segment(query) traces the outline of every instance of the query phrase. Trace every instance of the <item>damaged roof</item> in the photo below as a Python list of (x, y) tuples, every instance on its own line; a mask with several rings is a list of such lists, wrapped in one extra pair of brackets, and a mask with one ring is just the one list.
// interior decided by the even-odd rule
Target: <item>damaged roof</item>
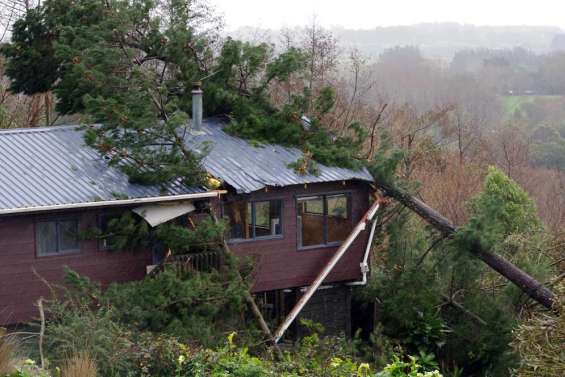
[[(206, 192), (202, 187), (187, 187), (179, 183), (171, 185), (165, 189), (160, 186), (149, 186), (131, 183), (126, 175), (117, 168), (109, 166), (104, 158), (95, 150), (85, 145), (78, 125), (7, 130), (0, 130), (0, 213), (4, 210), (111, 201), (126, 198), (131, 199), (194, 194)], [(373, 181), (367, 170), (355, 171), (341, 168), (319, 165), (319, 175), (300, 175), (287, 166), (302, 157), (301, 150), (275, 145), (256, 146), (247, 141), (227, 134), (223, 129), (224, 123), (218, 119), (206, 119), (200, 130), (194, 130), (186, 136), (186, 142), (195, 151), (209, 151), (203, 160), (203, 166), (209, 173), (232, 187), (239, 193), (248, 193), (268, 187), (279, 187), (300, 184), (350, 180)]]
[(117, 168), (110, 167), (96, 151), (85, 145), (80, 131), (77, 132), (77, 126), (60, 126), (56, 127), (4, 130), (0, 131), (0, 210), (31, 208), (118, 200), (184, 195), (205, 192), (204, 188), (190, 188), (181, 184), (173, 185), (164, 190), (160, 187), (135, 184), (130, 183), (127, 176)]
[(202, 151), (208, 145), (210, 149), (203, 162), (204, 167), (209, 173), (233, 187), (239, 193), (248, 193), (268, 187), (278, 187), (301, 184), (351, 180), (373, 181), (372, 175), (365, 169), (357, 171), (318, 164), (319, 175), (300, 175), (288, 166), (304, 156), (299, 149), (269, 144), (257, 146), (243, 139), (229, 135), (223, 129), (225, 123), (218, 119), (204, 119), (201, 129), (193, 132), (186, 139), (191, 148)]

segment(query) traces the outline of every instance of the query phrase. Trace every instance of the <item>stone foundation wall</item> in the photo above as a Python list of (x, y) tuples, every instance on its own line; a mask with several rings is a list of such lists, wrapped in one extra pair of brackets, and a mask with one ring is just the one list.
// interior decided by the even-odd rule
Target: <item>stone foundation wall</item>
[[(324, 335), (338, 335), (343, 334), (348, 337), (351, 336), (351, 288), (344, 285), (337, 285), (330, 288), (319, 289), (304, 308), (300, 314), (299, 319), (308, 319), (323, 325), (325, 329)], [(299, 334), (304, 332), (304, 329), (299, 329)]]

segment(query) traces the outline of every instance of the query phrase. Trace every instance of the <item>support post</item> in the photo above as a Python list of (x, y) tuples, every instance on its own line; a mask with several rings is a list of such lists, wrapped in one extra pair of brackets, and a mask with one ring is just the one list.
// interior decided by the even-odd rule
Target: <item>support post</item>
[(288, 328), (296, 318), (313, 295), (346, 252), (357, 237), (362, 231), (366, 229), (367, 223), (371, 221), (375, 215), (380, 205), (379, 201), (374, 201), (376, 202), (372, 205), (329, 261), (303, 295), (280, 326), (275, 334), (274, 342), (278, 343)]

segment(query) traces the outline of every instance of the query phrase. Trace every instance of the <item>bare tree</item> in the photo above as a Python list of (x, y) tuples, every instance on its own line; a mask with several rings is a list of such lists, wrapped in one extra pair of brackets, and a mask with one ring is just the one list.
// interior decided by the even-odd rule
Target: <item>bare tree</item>
[(322, 87), (328, 84), (330, 74), (334, 72), (338, 61), (338, 44), (337, 40), (331, 32), (322, 28), (318, 23), (314, 15), (311, 25), (305, 29), (301, 47), (307, 52), (309, 57), (308, 64), (308, 90), (313, 94)]
[(0, 43), (4, 42), (8, 38), (10, 37), (11, 32), (11, 28), (14, 22), (23, 16), (31, 8), (36, 5), (36, 2), (31, 0), (0, 0)]
[(499, 107), (496, 96), (491, 92), (475, 78), (470, 76), (459, 76), (447, 80), (446, 85), (443, 102), (451, 104), (452, 110), (443, 125), (444, 136), (451, 139), (455, 144), (460, 165), (462, 165), (468, 155), (478, 155), (478, 149), (482, 146), (482, 141), (485, 136), (485, 132), (493, 132), (498, 122)]

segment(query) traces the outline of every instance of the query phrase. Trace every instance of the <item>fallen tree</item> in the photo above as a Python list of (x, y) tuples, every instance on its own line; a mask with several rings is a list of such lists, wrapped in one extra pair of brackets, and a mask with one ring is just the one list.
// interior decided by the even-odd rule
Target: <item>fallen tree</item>
[[(501, 256), (483, 248), (478, 241), (470, 248), (473, 254), (493, 269), (513, 283), (531, 298), (548, 309), (554, 309), (555, 299), (555, 295), (545, 286), (527, 273), (516, 266)], [(445, 237), (453, 237), (458, 230), (458, 227), (421, 200), (389, 184), (382, 182), (375, 182), (376, 187), (386, 196), (394, 199), (418, 215), (441, 233)]]

